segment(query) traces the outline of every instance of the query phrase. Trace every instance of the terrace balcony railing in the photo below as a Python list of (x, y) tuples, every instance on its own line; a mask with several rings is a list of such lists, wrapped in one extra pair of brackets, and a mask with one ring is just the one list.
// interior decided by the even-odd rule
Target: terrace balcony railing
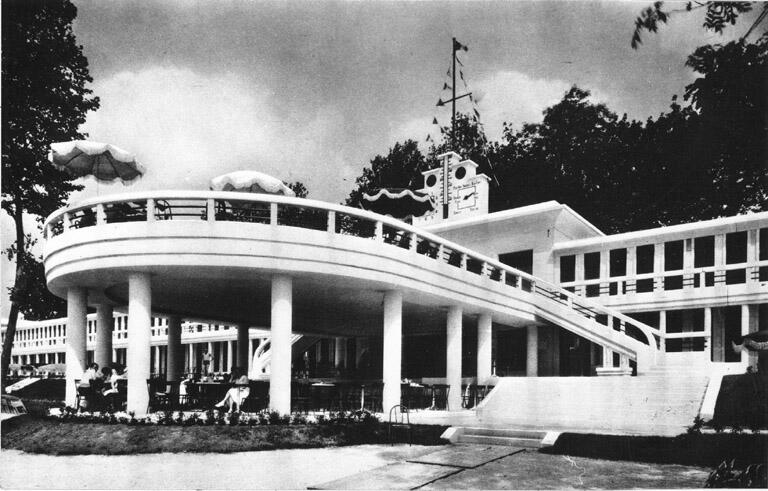
[[(666, 336), (663, 332), (589, 299), (440, 237), (396, 219), (340, 205), (312, 200), (271, 195), (197, 191), (157, 191), (96, 198), (72, 207), (59, 210), (48, 217), (43, 228), (48, 241), (89, 227), (101, 227), (130, 222), (194, 221), (215, 222), (235, 222), (253, 225), (255, 234), (259, 227), (293, 227), (361, 238), (377, 242), (383, 246), (404, 249), (414, 254), (458, 269), (504, 286), (519, 295), (526, 296), (539, 310), (542, 317), (547, 318), (547, 314), (563, 308), (580, 319), (581, 327), (602, 335), (604, 340), (619, 339), (609, 347), (632, 360), (643, 356), (651, 364), (656, 364), (659, 342)], [(608, 330), (616, 332), (606, 336)]]

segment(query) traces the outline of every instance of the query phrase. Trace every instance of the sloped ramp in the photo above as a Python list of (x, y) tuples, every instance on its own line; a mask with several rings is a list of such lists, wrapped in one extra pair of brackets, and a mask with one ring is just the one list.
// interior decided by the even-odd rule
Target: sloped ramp
[(481, 425), (512, 428), (544, 428), (561, 431), (670, 436), (683, 433), (699, 413), (708, 382), (708, 376), (697, 373), (659, 373), (651, 375), (631, 377), (515, 377), (501, 378), (495, 388), (476, 410)]

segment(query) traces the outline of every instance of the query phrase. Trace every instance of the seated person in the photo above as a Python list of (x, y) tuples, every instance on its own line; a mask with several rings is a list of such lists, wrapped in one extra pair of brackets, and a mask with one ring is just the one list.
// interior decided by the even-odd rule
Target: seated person
[(92, 410), (95, 405), (93, 385), (98, 383), (98, 364), (94, 363), (90, 363), (87, 367), (77, 387), (78, 393), (83, 394), (85, 397), (81, 404), (81, 408)]
[(105, 379), (106, 383), (104, 387), (103, 394), (107, 402), (110, 409), (114, 410), (118, 408), (120, 396), (118, 385), (123, 378), (119, 371), (119, 367), (115, 367), (112, 369), (106, 368), (108, 375)]
[(216, 407), (223, 407), (227, 404), (229, 412), (234, 412), (235, 410), (239, 411), (243, 401), (250, 395), (249, 380), (246, 375), (241, 375), (235, 382), (233, 387), (228, 390), (223, 400), (216, 404)]

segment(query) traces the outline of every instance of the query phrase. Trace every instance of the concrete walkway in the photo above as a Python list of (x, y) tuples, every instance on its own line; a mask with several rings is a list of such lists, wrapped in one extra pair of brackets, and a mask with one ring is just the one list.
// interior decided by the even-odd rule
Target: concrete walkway
[(340, 479), (312, 486), (311, 489), (559, 489), (568, 488), (591, 489), (666, 488), (702, 488), (709, 473), (706, 469), (688, 466), (651, 464), (570, 457), (563, 455), (549, 455), (526, 449), (500, 446), (466, 445), (459, 444), (446, 447), (427, 454), (359, 473)]
[(397, 445), (361, 445), (351, 447), (282, 450), (225, 454), (151, 454), (120, 456), (86, 455), (70, 456), (52, 456), (26, 453), (14, 450), (0, 450), (0, 489), (305, 489), (313, 484), (334, 480), (432, 452), (437, 447)]

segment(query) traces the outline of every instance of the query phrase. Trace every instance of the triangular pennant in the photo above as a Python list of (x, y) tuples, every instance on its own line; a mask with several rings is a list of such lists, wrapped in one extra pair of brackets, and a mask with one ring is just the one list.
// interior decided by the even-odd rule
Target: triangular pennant
[(433, 124), (439, 124), (435, 116), (433, 119), (432, 125)]
[(426, 138), (426, 140), (427, 142), (432, 140), (431, 136), (429, 133)]
[(464, 80), (464, 77), (463, 70), (459, 70), (459, 73), (462, 80)]
[(446, 83), (444, 83), (443, 90), (450, 89), (451, 89), (451, 86)]
[(480, 114), (479, 116), (479, 112), (476, 108), (472, 110), (474, 111), (474, 112), (477, 117), (479, 118)]
[(468, 47), (462, 44), (454, 39), (454, 40), (453, 50), (456, 51), (461, 50), (468, 51)]
[(463, 67), (464, 66), (463, 64), (457, 56), (456, 60), (459, 65)]

